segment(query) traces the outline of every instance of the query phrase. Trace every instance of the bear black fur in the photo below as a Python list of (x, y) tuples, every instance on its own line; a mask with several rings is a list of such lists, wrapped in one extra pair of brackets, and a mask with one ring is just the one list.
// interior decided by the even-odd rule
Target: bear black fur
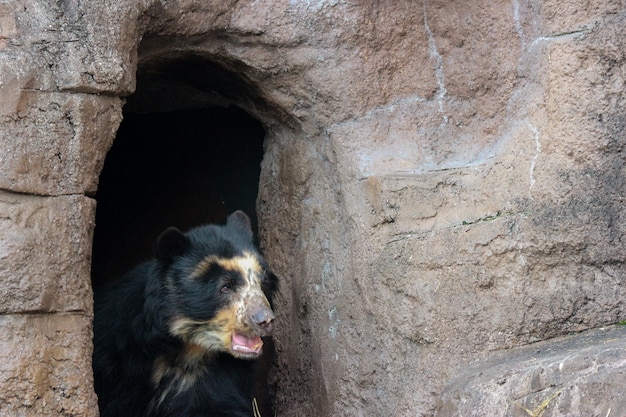
[(96, 293), (95, 302), (93, 365), (96, 391), (102, 417), (187, 417), (252, 416), (252, 387), (254, 376), (254, 359), (261, 355), (262, 338), (271, 334), (274, 317), (271, 305), (278, 281), (254, 246), (249, 218), (239, 210), (229, 216), (225, 226), (211, 225), (199, 227), (184, 234), (176, 229), (169, 228), (158, 238), (155, 258), (140, 265), (106, 289)]

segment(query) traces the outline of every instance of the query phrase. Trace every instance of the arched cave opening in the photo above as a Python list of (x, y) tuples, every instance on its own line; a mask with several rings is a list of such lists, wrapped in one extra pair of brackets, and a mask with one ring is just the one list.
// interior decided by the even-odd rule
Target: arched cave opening
[[(222, 223), (230, 212), (241, 209), (250, 217), (256, 236), (257, 228), (256, 206), (265, 132), (263, 125), (237, 105), (255, 96), (249, 85), (235, 72), (198, 55), (178, 53), (140, 63), (137, 72), (137, 90), (128, 99), (123, 111), (123, 119), (114, 142), (107, 155), (96, 195), (97, 206), (92, 258), (92, 282), (95, 293), (106, 284), (115, 280), (139, 263), (152, 257), (155, 239), (170, 225), (185, 230), (204, 223)], [(255, 395), (265, 415), (272, 415), (266, 384), (257, 384)], [(273, 356), (273, 343), (268, 342), (260, 369), (264, 378)]]
[(163, 230), (170, 226), (185, 230), (204, 223), (221, 222), (234, 210), (243, 209), (256, 225), (255, 207), (263, 148), (264, 130), (259, 122), (238, 108), (207, 107), (207, 108), (145, 113), (125, 113), (115, 141), (107, 156), (96, 196), (97, 205), (92, 267), (92, 278), (95, 290), (102, 284), (115, 279), (138, 263), (151, 257), (154, 241)]
[(196, 53), (175, 52), (158, 54), (140, 61), (137, 71), (137, 87), (135, 93), (129, 97), (123, 111), (123, 119), (112, 147), (107, 155), (96, 195), (97, 205), (92, 264), (92, 282), (96, 290), (100, 285), (116, 278), (138, 263), (150, 257), (154, 241), (164, 229), (172, 225), (184, 231), (202, 223), (221, 222), (232, 211), (240, 209), (249, 215), (256, 230), (256, 204), (265, 132), (262, 124), (236, 105), (254, 100), (255, 93), (234, 65), (228, 68)]

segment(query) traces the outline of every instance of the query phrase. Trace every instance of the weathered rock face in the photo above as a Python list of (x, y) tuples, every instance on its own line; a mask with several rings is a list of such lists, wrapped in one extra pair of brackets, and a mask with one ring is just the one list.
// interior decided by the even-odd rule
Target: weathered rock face
[(91, 355), (92, 349), (91, 340), (92, 336), (91, 317), (75, 313), (66, 314), (58, 314), (1, 315), (0, 322), (2, 333), (0, 337), (0, 384), (3, 389), (0, 401), (2, 414), (8, 416), (72, 416), (97, 415), (97, 402), (92, 386)]
[(498, 354), (483, 363), (475, 364), (461, 372), (443, 391), (435, 416), (516, 416), (541, 415), (564, 416), (591, 416), (624, 415), (626, 411), (626, 404), (623, 399), (624, 377), (626, 370), (626, 326), (604, 328), (508, 351), (503, 354)]
[[(2, 322), (7, 331), (0, 340), (0, 353), (10, 365), (0, 368), (0, 409), (19, 415), (97, 415), (89, 370), (91, 301), (89, 284), (90, 244), (98, 175), (121, 120), (123, 98), (144, 84), (128, 104), (136, 111), (152, 112), (235, 104), (262, 121), (267, 132), (257, 207), (262, 247), (283, 281), (277, 313), (276, 360), (271, 379), (276, 413), (281, 416), (376, 415), (433, 415), (439, 401), (450, 405), (450, 392), (463, 393), (468, 364), (506, 350), (574, 332), (605, 326), (626, 318), (626, 214), (624, 210), (626, 122), (625, 51), (626, 4), (622, 1), (446, 1), (399, 2), (293, 1), (155, 1), (50, 2), (39, 0), (17, 0), (0, 4), (0, 228)], [(490, 379), (472, 384), (467, 395), (479, 401)], [(564, 388), (562, 397), (583, 391), (575, 383)], [(532, 387), (517, 396), (530, 399)], [(593, 392), (597, 399), (611, 392)]]

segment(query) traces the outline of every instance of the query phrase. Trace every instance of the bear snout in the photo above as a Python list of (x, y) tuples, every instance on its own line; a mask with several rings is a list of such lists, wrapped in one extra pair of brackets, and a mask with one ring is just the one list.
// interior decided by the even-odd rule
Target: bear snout
[(272, 310), (266, 307), (262, 307), (251, 312), (250, 316), (251, 322), (268, 332), (271, 332), (273, 326), (273, 322), (275, 318), (275, 316)]

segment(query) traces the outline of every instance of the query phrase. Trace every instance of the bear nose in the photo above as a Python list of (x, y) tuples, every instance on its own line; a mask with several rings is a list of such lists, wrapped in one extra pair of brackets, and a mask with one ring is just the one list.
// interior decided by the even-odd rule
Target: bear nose
[(266, 308), (255, 311), (251, 316), (252, 321), (257, 325), (264, 328), (269, 328), (274, 320), (275, 316), (272, 310)]

